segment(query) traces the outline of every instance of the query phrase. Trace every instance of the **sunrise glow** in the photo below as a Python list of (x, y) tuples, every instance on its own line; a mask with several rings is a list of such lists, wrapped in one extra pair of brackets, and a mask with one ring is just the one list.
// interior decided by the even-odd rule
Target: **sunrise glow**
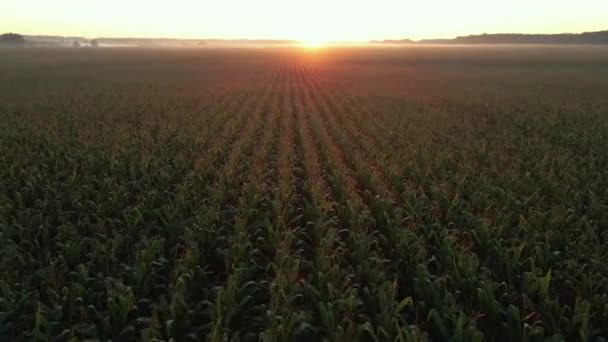
[(606, 29), (606, 14), (608, 10), (608, 0), (580, 0), (574, 5), (568, 0), (540, 0), (532, 2), (525, 0), (500, 1), (464, 0), (456, 1), (440, 0), (429, 2), (402, 0), (355, 1), (339, 0), (326, 1), (312, 0), (305, 3), (291, 0), (263, 0), (257, 1), (229, 0), (225, 1), (177, 0), (169, 2), (150, 0), (132, 0), (127, 2), (117, 0), (95, 1), (60, 0), (50, 1), (21, 0), (4, 2), (0, 14), (0, 32), (15, 32), (27, 34), (97, 37), (187, 38), (252, 39), (282, 39), (305, 41), (305, 46), (316, 47), (327, 41), (361, 41), (381, 39), (399, 39), (450, 38), (461, 35), (488, 33), (551, 33), (596, 31)]
[(306, 48), (313, 49), (321, 47), (324, 43), (322, 40), (318, 39), (308, 39), (300, 42), (301, 46), (305, 47)]

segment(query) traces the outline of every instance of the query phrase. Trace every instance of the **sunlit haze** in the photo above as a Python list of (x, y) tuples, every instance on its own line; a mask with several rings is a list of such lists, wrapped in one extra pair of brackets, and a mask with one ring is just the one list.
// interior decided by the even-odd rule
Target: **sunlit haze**
[(472, 0), (450, 1), (445, 0), (421, 1), (378, 0), (374, 1), (318, 0), (302, 1), (268, 0), (249, 1), (241, 0), (210, 1), (194, 0), (159, 1), (141, 0), (120, 1), (116, 0), (95, 1), (57, 0), (53, 1), (11, 0), (3, 3), (0, 13), (0, 32), (16, 32), (24, 34), (70, 35), (90, 37), (136, 37), (294, 39), (314, 43), (329, 41), (361, 41), (374, 39), (425, 38), (449, 38), (461, 35), (484, 33), (552, 33), (592, 31), (607, 29), (608, 0), (580, 0), (575, 2), (563, 0), (518, 0), (504, 1)]

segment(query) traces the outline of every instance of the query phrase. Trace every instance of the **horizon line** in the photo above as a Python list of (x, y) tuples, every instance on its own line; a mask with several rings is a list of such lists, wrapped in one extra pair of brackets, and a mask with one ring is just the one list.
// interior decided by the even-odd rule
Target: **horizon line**
[[(104, 36), (92, 37), (76, 35), (33, 34), (24, 34), (13, 31), (8, 31), (0, 34), (8, 34), (10, 33), (33, 37), (46, 37), (77, 38), (81, 38), (89, 40), (108, 39), (129, 39), (162, 40), (200, 41), (270, 41), (301, 42), (305, 40), (301, 39), (279, 38), (188, 38), (162, 37), (115, 36)], [(472, 33), (464, 35), (453, 36), (449, 38), (429, 38), (413, 39), (405, 37), (397, 38), (385, 38), (361, 40), (333, 40), (323, 42), (325, 43), (364, 43), (390, 41), (407, 41), (418, 42), (428, 40), (449, 40), (463, 37), (489, 35), (543, 35), (547, 36), (568, 35), (578, 35), (591, 33), (608, 32), (608, 29), (593, 31), (567, 32), (555, 33), (539, 33), (535, 32), (529, 33), (504, 32), (500, 33)]]

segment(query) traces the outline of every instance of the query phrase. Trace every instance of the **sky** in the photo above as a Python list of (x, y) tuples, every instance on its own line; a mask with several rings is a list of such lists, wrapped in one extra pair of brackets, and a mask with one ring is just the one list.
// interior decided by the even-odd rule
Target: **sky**
[(608, 0), (405, 0), (306, 0), (302, 1), (282, 0), (102, 0), (3, 0), (0, 12), (0, 32), (15, 32), (23, 34), (39, 34), (88, 37), (209, 38), (290, 39), (308, 41), (363, 41), (377, 39), (397, 39), (450, 38), (461, 35), (488, 33), (554, 33), (608, 30)]

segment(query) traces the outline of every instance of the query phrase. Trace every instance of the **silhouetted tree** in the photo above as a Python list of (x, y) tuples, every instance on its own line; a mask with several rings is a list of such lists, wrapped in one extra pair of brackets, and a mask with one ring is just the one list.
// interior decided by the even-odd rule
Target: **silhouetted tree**
[(0, 43), (4, 44), (19, 45), (24, 44), (25, 40), (23, 36), (19, 34), (13, 33), (8, 33), (0, 35)]
[(98, 44), (97, 40), (93, 39), (92, 41), (91, 39), (90, 45), (91, 43), (91, 47), (96, 48), (100, 45)]

